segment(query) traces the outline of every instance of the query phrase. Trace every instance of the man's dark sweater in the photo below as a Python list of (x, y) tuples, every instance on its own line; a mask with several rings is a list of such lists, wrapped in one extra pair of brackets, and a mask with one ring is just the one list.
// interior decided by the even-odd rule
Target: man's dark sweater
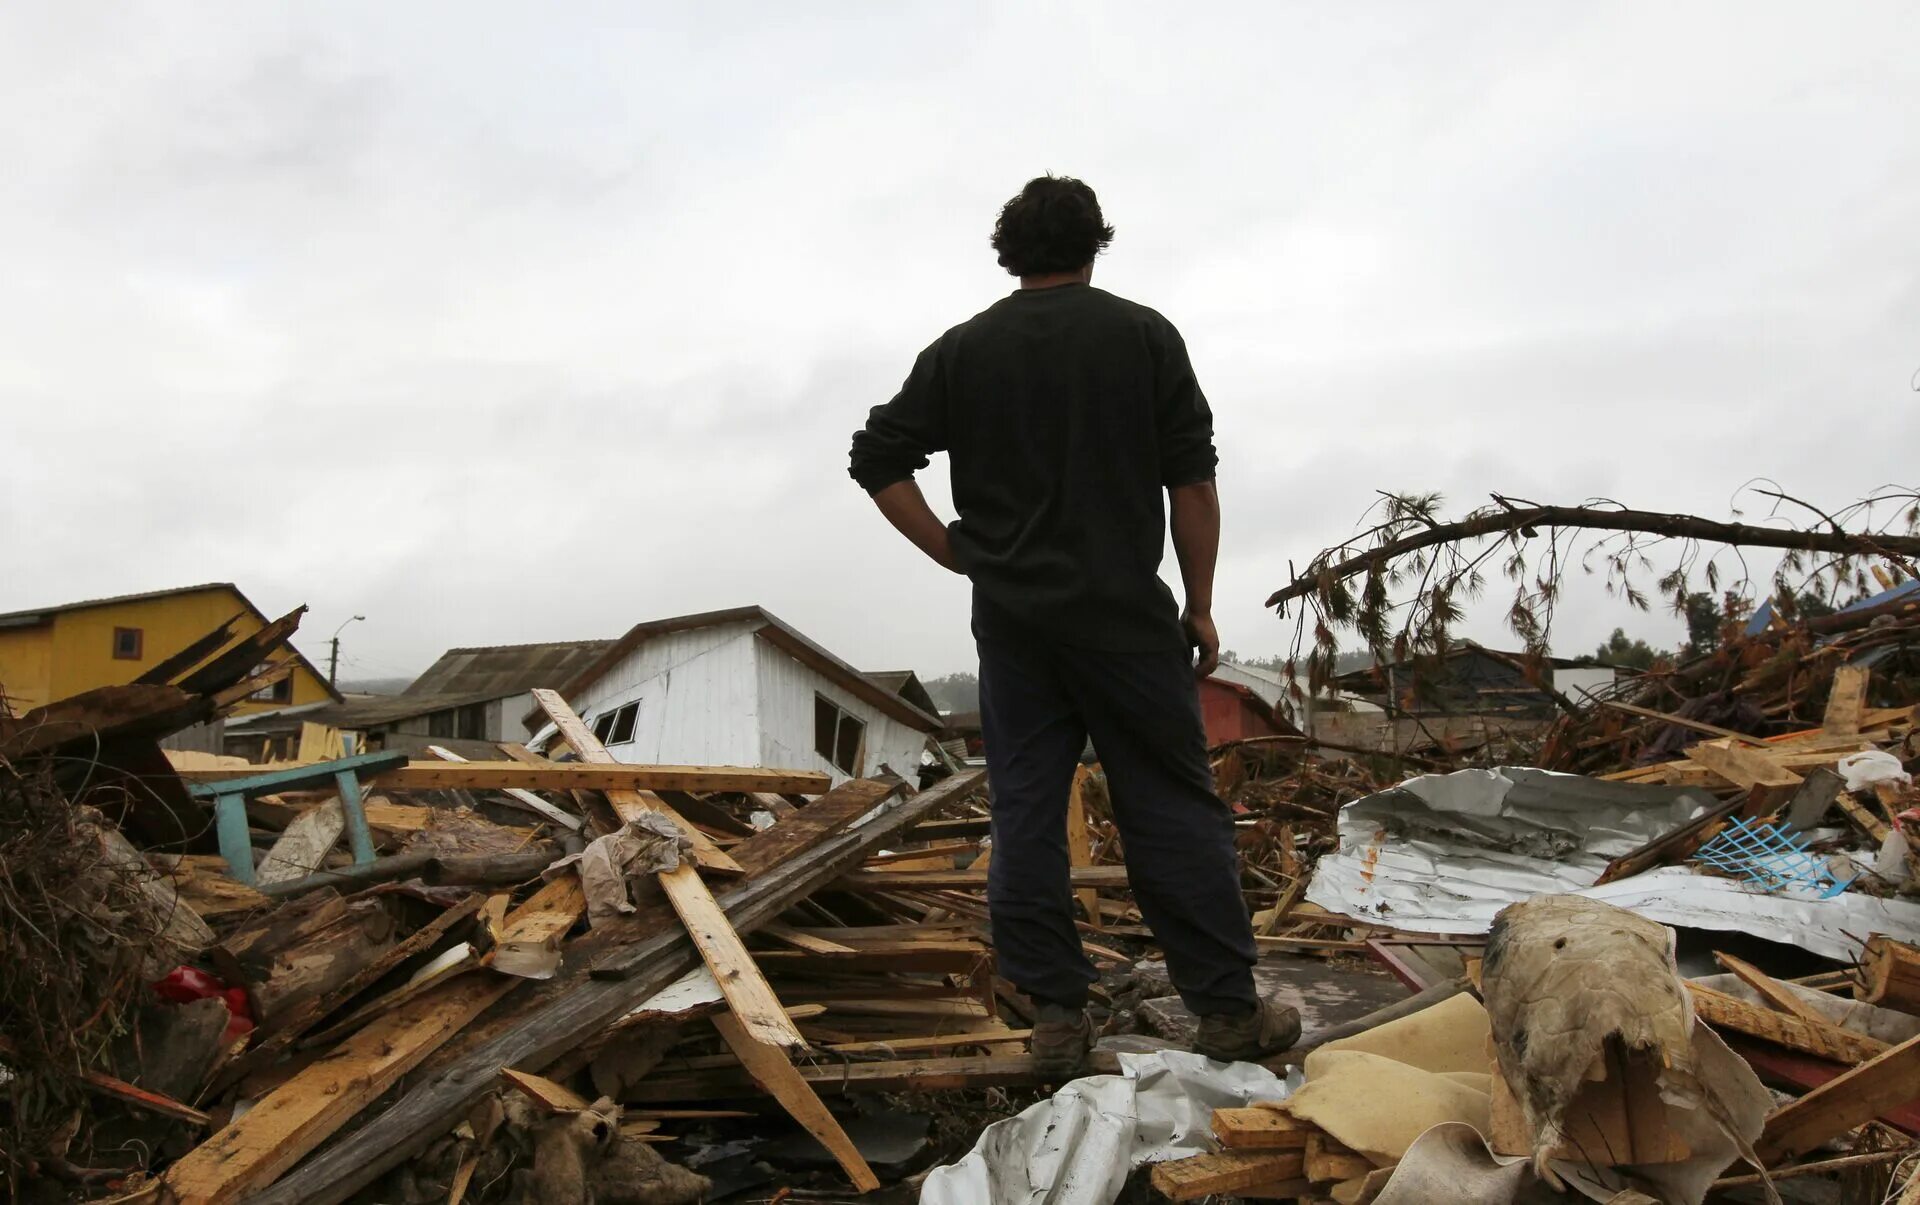
[(1172, 594), (1158, 576), (1166, 533), (1163, 489), (1212, 480), (1216, 466), (1211, 416), (1177, 329), (1157, 312), (1083, 283), (1050, 288), (1019, 290), (944, 335), (921, 354), (897, 397), (874, 410), (852, 444), (851, 476), (871, 494), (913, 476), (935, 451), (948, 452), (957, 519), (949, 528), (954, 557), (974, 584), (975, 629), (984, 636), (1033, 634), (1081, 647), (1119, 652), (1187, 648)]

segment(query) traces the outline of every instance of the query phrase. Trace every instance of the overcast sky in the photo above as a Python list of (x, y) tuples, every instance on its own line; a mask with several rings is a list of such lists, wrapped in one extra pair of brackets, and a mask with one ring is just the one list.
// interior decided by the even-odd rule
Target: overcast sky
[[(1910, 4), (530, 4), (92, 5), (43, 0), (0, 7), (0, 610), (211, 580), (235, 580), (268, 612), (307, 602), (309, 654), (349, 615), (342, 677), (415, 673), (447, 646), (612, 636), (641, 619), (758, 601), (865, 668), (968, 669), (967, 590), (892, 535), (845, 473), (848, 435), (935, 336), (1011, 288), (985, 242), (998, 204), (1040, 171), (1080, 175), (1095, 186), (1120, 233), (1095, 282), (1160, 309), (1183, 330), (1216, 414), (1226, 528), (1216, 611), (1226, 644), (1247, 655), (1281, 651), (1289, 633), (1260, 604), (1288, 569), (1347, 531), (1380, 490), (1440, 490), (1464, 508), (1494, 491), (1569, 503), (1593, 495), (1722, 517), (1756, 475), (1829, 503), (1919, 475), (1920, 7)], [(1556, 651), (1586, 652), (1618, 622), (1670, 641), (1676, 621), (1631, 616), (1594, 583), (1568, 598)], [(1493, 599), (1469, 630), (1507, 644)], [(944, 460), (928, 489), (945, 506)]]

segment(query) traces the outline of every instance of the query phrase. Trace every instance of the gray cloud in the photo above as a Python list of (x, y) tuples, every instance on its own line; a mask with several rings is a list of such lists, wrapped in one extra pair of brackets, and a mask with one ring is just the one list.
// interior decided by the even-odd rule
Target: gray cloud
[[(448, 644), (608, 635), (645, 616), (759, 600), (857, 661), (948, 671), (968, 662), (965, 590), (892, 537), (844, 475), (846, 436), (933, 337), (1007, 289), (984, 244), (994, 207), (1037, 170), (1073, 171), (1097, 185), (1121, 233), (1099, 282), (1162, 309), (1184, 329), (1219, 418), (1229, 528), (1218, 595), (1226, 642), (1246, 653), (1278, 651), (1288, 631), (1258, 606), (1287, 568), (1348, 531), (1379, 489), (1441, 490), (1466, 507), (1493, 491), (1721, 514), (1757, 474), (1830, 502), (1911, 473), (1920, 434), (1920, 280), (1908, 245), (1920, 221), (1919, 71), (1911, 6), (1705, 5), (1663, 9), (1066, 5), (665, 8), (482, 4), (313, 8), (10, 6), (0, 19), (0, 465), (0, 608), (215, 578), (237, 579), (267, 608), (313, 604), (311, 644), (356, 612), (348, 660), (368, 673), (416, 670)], [(1558, 634), (1576, 652), (1621, 622), (1670, 639), (1672, 619), (1633, 617), (1595, 585), (1569, 600)], [(1493, 599), (1471, 626), (1500, 637)]]

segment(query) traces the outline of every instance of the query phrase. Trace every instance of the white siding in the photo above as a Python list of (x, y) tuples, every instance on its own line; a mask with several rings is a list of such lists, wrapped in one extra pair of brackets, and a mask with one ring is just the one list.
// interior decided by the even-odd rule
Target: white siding
[(766, 767), (830, 772), (836, 784), (851, 777), (814, 751), (815, 694), (822, 695), (867, 724), (862, 774), (876, 774), (883, 763), (911, 782), (920, 764), (927, 734), (905, 724), (852, 695), (825, 676), (766, 641), (755, 639), (761, 727), (757, 764)]
[(1616, 671), (1610, 667), (1585, 667), (1581, 668), (1557, 668), (1553, 670), (1551, 679), (1553, 686), (1576, 704), (1587, 704), (1598, 694), (1602, 697), (1612, 697), (1603, 692), (1603, 688), (1611, 687), (1616, 677)]
[(633, 741), (608, 748), (620, 762), (744, 766), (761, 764), (758, 731), (753, 624), (742, 622), (662, 635), (648, 640), (568, 702), (591, 725), (600, 714), (635, 700), (641, 703)]

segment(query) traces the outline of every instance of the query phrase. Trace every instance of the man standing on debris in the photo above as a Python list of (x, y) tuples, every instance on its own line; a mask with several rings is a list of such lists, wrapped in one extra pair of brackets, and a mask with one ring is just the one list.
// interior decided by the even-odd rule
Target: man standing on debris
[[(1157, 312), (1091, 286), (1093, 260), (1113, 239), (1092, 189), (1074, 178), (1034, 178), (1001, 211), (990, 241), (1020, 289), (940, 337), (920, 355), (900, 392), (853, 437), (850, 472), (896, 529), (939, 564), (972, 580), (983, 732), (994, 796), (988, 897), (999, 970), (1037, 1003), (1032, 1051), (1048, 1072), (1077, 1073), (1092, 1043), (1086, 989), (1097, 978), (1074, 927), (1065, 818), (1072, 776), (1089, 735), (1104, 767), (1135, 898), (1166, 953), (1172, 983), (1200, 1021), (1194, 1049), (1218, 1060), (1247, 1060), (1289, 1048), (1300, 1034), (1294, 1010), (1257, 997), (1251, 970), (1257, 953), (1239, 882), (1231, 814), (1214, 792), (1195, 684), (1218, 664), (1218, 637), (1210, 614), (1219, 528), (1211, 416), (1178, 331)], [(957, 522), (942, 524), (912, 478), (935, 451), (948, 452)], [(1163, 490), (1187, 599), (1183, 614), (1158, 574), (1168, 523)]]

